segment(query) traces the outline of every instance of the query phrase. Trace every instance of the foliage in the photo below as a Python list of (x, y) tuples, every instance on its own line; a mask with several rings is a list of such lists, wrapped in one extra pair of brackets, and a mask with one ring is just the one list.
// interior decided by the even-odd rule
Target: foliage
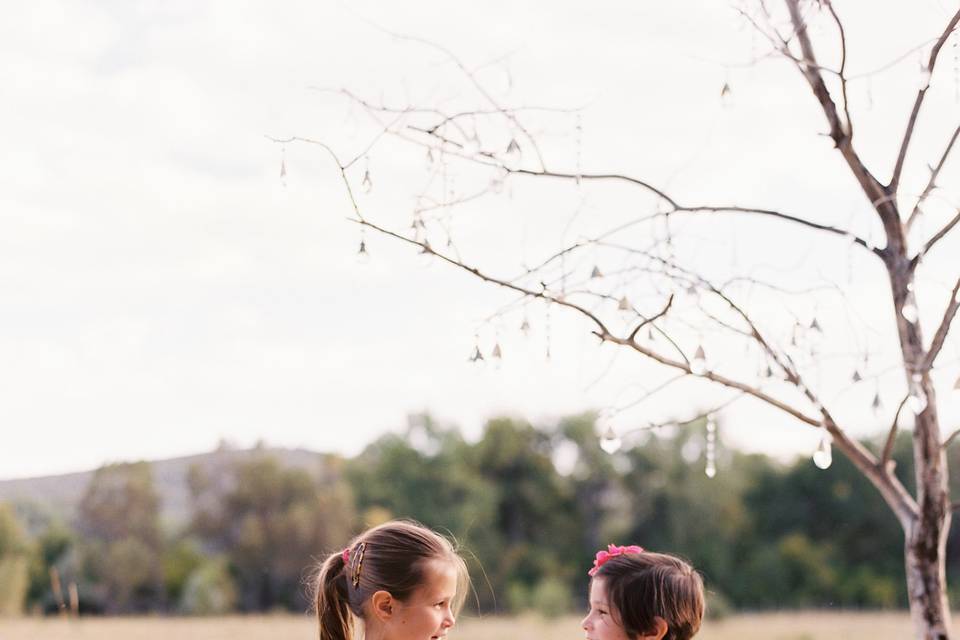
[[(222, 479), (205, 478), (198, 472), (193, 474), (191, 480), (196, 509), (191, 529), (204, 543), (209, 551), (225, 556), (236, 586), (238, 606), (244, 611), (261, 611), (284, 607), (303, 610), (307, 603), (303, 596), (302, 578), (312, 559), (337, 548), (347, 537), (353, 522), (353, 506), (348, 488), (341, 480), (337, 458), (328, 458), (324, 467), (313, 475), (301, 469), (283, 468), (274, 457), (265, 454), (233, 464)], [(218, 582), (219, 574), (206, 573), (195, 579), (205, 584)], [(215, 604), (233, 599), (227, 595), (210, 598)]]
[(85, 584), (81, 585), (81, 592), (91, 594), (98, 607), (112, 613), (139, 611), (165, 607), (161, 561), (164, 543), (159, 518), (159, 497), (154, 488), (150, 466), (145, 461), (131, 464), (113, 464), (97, 469), (78, 507), (77, 528), (81, 541)]
[(11, 506), (5, 503), (0, 503), (0, 616), (18, 614), (22, 612), (29, 586), (29, 567), (33, 548)]
[[(485, 612), (537, 611), (548, 617), (581, 606), (586, 594), (586, 572), (594, 552), (609, 542), (634, 544), (687, 557), (705, 576), (713, 616), (738, 608), (839, 607), (871, 608), (905, 606), (902, 533), (875, 490), (842, 456), (825, 472), (804, 459), (788, 465), (720, 447), (716, 478), (703, 473), (704, 424), (696, 422), (672, 431), (660, 430), (611, 456), (600, 450), (594, 416), (586, 413), (537, 428), (524, 420), (504, 417), (489, 421), (477, 441), (467, 442), (456, 429), (440, 426), (427, 415), (413, 416), (405, 432), (383, 436), (351, 460), (327, 456), (316, 470), (286, 468), (266, 451), (237, 459), (217, 471), (194, 469), (191, 475), (194, 515), (186, 531), (162, 532), (157, 522), (157, 502), (147, 465), (110, 465), (97, 472), (79, 509), (75, 531), (56, 521), (31, 516), (33, 539), (27, 537), (12, 510), (0, 507), (0, 591), (7, 610), (21, 608), (23, 600), (49, 611), (57, 607), (50, 590), (49, 569), (56, 566), (65, 583), (77, 579), (85, 609), (112, 612), (155, 610), (207, 615), (232, 611), (305, 610), (305, 582), (318, 559), (337, 549), (358, 530), (393, 517), (412, 518), (455, 537), (467, 559), (477, 595), (468, 602)], [(905, 483), (912, 475), (910, 433), (897, 438), (892, 456)], [(955, 552), (958, 530), (950, 534), (949, 563), (960, 562)], [(952, 460), (960, 456), (956, 445), (948, 452)], [(884, 443), (864, 443), (877, 450)]]

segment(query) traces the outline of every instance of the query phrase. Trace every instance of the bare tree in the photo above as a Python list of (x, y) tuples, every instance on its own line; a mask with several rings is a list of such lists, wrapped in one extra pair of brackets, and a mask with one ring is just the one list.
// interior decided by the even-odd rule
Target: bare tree
[[(845, 25), (830, 0), (787, 0), (775, 10), (763, 0), (740, 13), (769, 50), (756, 56), (785, 58), (809, 88), (828, 126), (826, 133), (883, 230), (880, 241), (837, 222), (836, 215), (821, 216), (759, 206), (689, 203), (684, 197), (641, 177), (619, 172), (594, 173), (581, 168), (579, 149), (572, 169), (558, 170), (542, 142), (545, 134), (530, 127), (535, 115), (579, 118), (575, 112), (505, 105), (484, 83), (479, 68), (469, 68), (447, 49), (422, 41), (456, 69), (477, 105), (462, 109), (439, 106), (390, 106), (344, 90), (339, 93), (378, 128), (367, 145), (353, 157), (341, 157), (327, 141), (293, 137), (278, 143), (305, 142), (321, 146), (336, 162), (352, 206), (354, 220), (365, 229), (413, 246), (431, 258), (516, 294), (515, 300), (493, 314), (497, 319), (539, 303), (583, 317), (600, 343), (612, 344), (655, 362), (672, 375), (652, 392), (679, 381), (697, 379), (769, 406), (821, 432), (819, 466), (828, 466), (831, 445), (841, 450), (876, 488), (902, 526), (908, 598), (917, 638), (931, 640), (951, 637), (945, 570), (946, 542), (952, 517), (945, 449), (954, 436), (943, 436), (932, 377), (960, 304), (960, 269), (921, 308), (915, 286), (917, 274), (960, 221), (957, 205), (931, 228), (927, 208), (936, 195), (960, 133), (960, 127), (939, 133), (939, 147), (921, 189), (904, 189), (907, 164), (920, 162), (910, 154), (933, 75), (951, 38), (956, 42), (960, 10), (948, 18), (941, 31), (914, 52), (923, 56), (918, 88), (904, 126), (888, 126), (885, 134), (897, 137), (889, 181), (877, 178), (858, 149), (850, 84), (870, 76), (849, 74)], [(747, 272), (718, 281), (701, 267), (688, 266), (677, 236), (678, 221), (692, 218), (720, 225), (740, 221), (769, 221), (820, 237), (818, 251), (849, 260), (861, 255), (883, 270), (889, 283), (885, 304), (895, 322), (896, 366), (906, 386), (884, 443), (874, 451), (849, 435), (849, 427), (832, 405), (837, 382), (818, 380), (814, 370), (825, 356), (815, 344), (829, 311), (804, 318), (756, 303), (766, 295), (812, 300), (812, 290), (790, 290), (796, 277), (773, 283)], [(532, 265), (524, 259), (516, 276), (495, 275), (494, 268), (463, 258), (449, 226), (457, 206), (498, 192), (517, 179), (602, 189), (624, 187), (634, 190), (637, 205), (629, 216), (565, 244)], [(427, 157), (429, 178), (418, 194), (410, 228), (402, 230), (370, 216), (359, 204), (353, 183), (369, 189), (373, 183), (364, 161), (384, 139), (398, 139)], [(911, 494), (897, 475), (890, 455), (902, 416), (912, 413), (916, 492)], [(709, 362), (710, 342), (739, 340), (755, 359), (754, 375), (742, 366)], [(932, 338), (924, 339), (919, 317), (936, 315)], [(849, 303), (850, 290), (832, 286), (834, 302)], [(852, 373), (853, 384), (870, 377), (866, 363)], [(462, 186), (478, 174), (486, 181), (474, 190)], [(457, 190), (446, 184), (455, 166), (459, 167)], [(914, 228), (925, 215), (929, 219), (926, 233)], [(834, 313), (849, 317), (857, 310), (842, 307)], [(724, 83), (720, 97), (726, 100), (732, 89)], [(500, 357), (499, 342), (487, 357)], [(874, 408), (882, 401), (878, 385)], [(478, 344), (474, 359), (484, 357)]]

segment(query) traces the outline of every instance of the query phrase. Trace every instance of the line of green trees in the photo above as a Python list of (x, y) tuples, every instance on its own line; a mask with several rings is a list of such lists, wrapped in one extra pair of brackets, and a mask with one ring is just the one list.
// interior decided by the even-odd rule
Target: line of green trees
[[(596, 550), (609, 542), (633, 543), (686, 556), (705, 574), (714, 613), (734, 608), (813, 607), (905, 607), (901, 531), (873, 488), (841, 457), (825, 472), (805, 460), (784, 466), (762, 456), (721, 449), (717, 477), (706, 478), (699, 455), (704, 448), (704, 426), (696, 424), (609, 456), (600, 449), (592, 416), (575, 416), (540, 430), (519, 419), (490, 420), (478, 442), (467, 442), (455, 428), (441, 428), (427, 416), (416, 416), (404, 434), (383, 436), (351, 460), (322, 455), (315, 470), (286, 467), (267, 450), (213, 470), (195, 465), (188, 474), (193, 513), (185, 525), (164, 523), (149, 463), (111, 464), (96, 471), (70, 523), (49, 518), (36, 505), (0, 505), (0, 613), (58, 610), (65, 602), (58, 583), (75, 585), (81, 611), (110, 614), (154, 611), (191, 614), (308, 609), (306, 584), (316, 560), (337, 549), (359, 529), (395, 517), (410, 517), (455, 536), (469, 561), (476, 594), (474, 606), (489, 613), (536, 609), (549, 616), (575, 608), (586, 591), (585, 573)], [(894, 458), (905, 481), (912, 480), (909, 433), (897, 445)], [(956, 574), (957, 556), (950, 553), (950, 566)]]

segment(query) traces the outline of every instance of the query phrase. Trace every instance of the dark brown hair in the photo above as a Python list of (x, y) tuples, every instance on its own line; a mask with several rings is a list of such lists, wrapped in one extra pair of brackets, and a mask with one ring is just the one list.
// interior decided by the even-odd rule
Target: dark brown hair
[(654, 617), (660, 617), (667, 623), (668, 629), (663, 640), (690, 640), (699, 630), (705, 607), (703, 583), (700, 574), (684, 561), (674, 556), (666, 554), (644, 552), (620, 555), (609, 559), (598, 570), (592, 580), (602, 580), (612, 615), (623, 627), (628, 637), (635, 638), (641, 634), (649, 634), (655, 628)]
[(458, 573), (457, 593), (451, 607), (456, 615), (459, 611), (465, 598), (469, 582), (465, 563), (451, 543), (444, 537), (417, 523), (409, 521), (392, 521), (369, 529), (352, 540), (345, 550), (330, 554), (321, 565), (315, 584), (315, 598), (320, 640), (353, 640), (355, 636), (355, 619), (363, 619), (363, 605), (373, 593), (383, 590), (402, 601), (408, 599), (425, 581), (424, 564), (433, 558), (452, 562)]

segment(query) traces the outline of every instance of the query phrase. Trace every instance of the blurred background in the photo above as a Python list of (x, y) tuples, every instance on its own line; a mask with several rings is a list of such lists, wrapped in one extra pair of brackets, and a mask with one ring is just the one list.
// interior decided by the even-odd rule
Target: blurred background
[[(631, 543), (684, 556), (703, 572), (708, 586), (711, 616), (722, 617), (738, 610), (823, 608), (846, 609), (905, 608), (902, 532), (876, 492), (845, 459), (837, 459), (827, 473), (805, 459), (789, 464), (720, 447), (715, 478), (705, 476), (702, 459), (705, 434), (702, 422), (646, 439), (611, 455), (601, 450), (591, 414), (535, 426), (516, 416), (489, 420), (477, 441), (466, 441), (455, 427), (437, 423), (428, 415), (415, 415), (404, 430), (378, 438), (353, 457), (263, 446), (239, 451), (226, 443), (207, 454), (159, 461), (111, 464), (82, 474), (0, 482), (0, 601), (4, 612), (55, 612), (64, 605), (95, 614), (163, 613), (218, 614), (308, 610), (312, 567), (365, 528), (394, 517), (410, 517), (455, 537), (469, 563), (474, 591), (466, 606), (475, 613), (511, 614), (535, 611), (548, 618), (583, 609), (592, 555), (609, 543)], [(909, 434), (899, 440), (894, 459), (912, 478)], [(953, 447), (950, 461), (960, 463), (960, 449)]]

